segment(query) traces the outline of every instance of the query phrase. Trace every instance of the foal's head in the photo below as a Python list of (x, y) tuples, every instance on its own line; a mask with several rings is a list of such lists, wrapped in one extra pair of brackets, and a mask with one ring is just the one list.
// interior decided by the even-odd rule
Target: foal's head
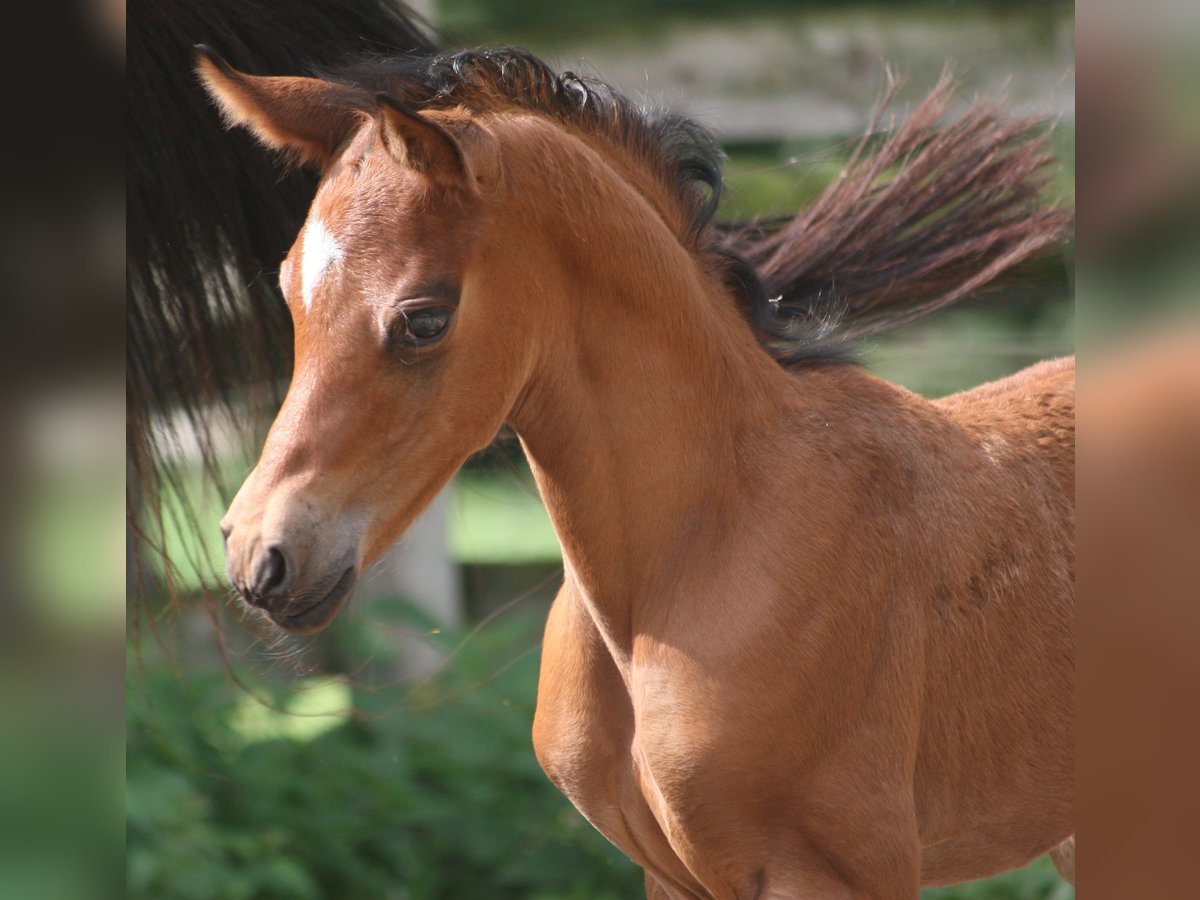
[[(380, 555), (473, 452), (487, 445), (521, 402), (532, 372), (544, 368), (546, 354), (570, 337), (560, 313), (572, 282), (551, 243), (570, 248), (604, 232), (590, 219), (559, 229), (566, 158), (553, 153), (567, 129), (624, 151), (625, 174), (637, 187), (589, 172), (573, 186), (600, 216), (615, 206), (604, 190), (646, 197), (655, 228), (695, 241), (715, 207), (719, 151), (709, 135), (685, 120), (648, 120), (608, 87), (553, 72), (521, 51), (471, 53), (410, 63), (395, 61), (333, 79), (244, 75), (202, 48), (199, 73), (231, 123), (248, 127), (261, 141), (321, 170), (322, 178), (306, 222), (280, 270), (280, 284), (295, 323), (295, 367), (289, 391), (258, 462), (223, 520), (229, 575), (244, 599), (290, 632), (318, 631), (337, 613), (362, 569)], [(583, 141), (571, 160), (595, 160)]]
[(370, 96), (318, 78), (251, 78), (202, 53), (200, 73), (230, 120), (248, 127), (263, 141), (322, 168), (323, 176), (304, 227), (279, 270), (280, 284), (295, 325), (295, 367), (290, 388), (257, 464), (223, 520), (229, 576), (244, 598), (290, 632), (313, 632), (332, 620), (364, 566), (379, 556), (472, 453), (491, 441), (516, 398), (527, 346), (520, 310), (487, 310), (481, 301), (477, 259), (480, 235), (489, 228), (488, 198), (501, 188), (495, 139), (461, 110), (416, 113), (391, 95)]

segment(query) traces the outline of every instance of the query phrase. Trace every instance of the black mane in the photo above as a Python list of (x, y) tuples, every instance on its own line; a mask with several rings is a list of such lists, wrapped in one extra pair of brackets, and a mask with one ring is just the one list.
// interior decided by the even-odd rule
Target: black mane
[(445, 109), (461, 105), (475, 112), (514, 108), (533, 112), (592, 136), (603, 138), (633, 154), (671, 190), (689, 227), (683, 238), (696, 241), (710, 224), (721, 199), (723, 151), (710, 131), (692, 120), (676, 115), (655, 113), (639, 107), (606, 82), (567, 71), (556, 73), (548, 64), (522, 48), (505, 48), (461, 51), (430, 56), (371, 60), (330, 72), (325, 76), (362, 90), (364, 103), (371, 107), (378, 92), (388, 92), (415, 109)]
[(414, 109), (466, 108), (477, 113), (508, 109), (528, 110), (618, 146), (653, 172), (677, 205), (683, 226), (677, 237), (724, 283), (766, 349), (782, 364), (791, 367), (850, 360), (853, 342), (956, 302), (1061, 239), (1071, 215), (1040, 204), (1050, 157), (1031, 120), (1009, 120), (993, 107), (978, 103), (956, 121), (943, 126), (953, 95), (953, 84), (945, 78), (903, 124), (867, 152), (890, 90), (843, 174), (812, 207), (791, 217), (763, 223), (713, 224), (722, 193), (724, 155), (713, 133), (690, 118), (640, 108), (603, 80), (558, 72), (524, 49), (505, 48), (367, 61), (325, 75), (361, 91), (363, 109), (371, 109), (379, 92), (389, 92)]

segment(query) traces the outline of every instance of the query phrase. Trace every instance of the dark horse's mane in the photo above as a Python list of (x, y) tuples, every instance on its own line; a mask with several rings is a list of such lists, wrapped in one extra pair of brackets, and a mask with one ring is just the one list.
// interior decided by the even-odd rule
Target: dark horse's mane
[[(277, 384), (291, 369), (291, 321), (272, 274), (301, 227), (315, 189), (316, 175), (302, 170), (284, 171), (246, 132), (224, 130), (220, 116), (195, 76), (195, 43), (205, 41), (219, 47), (238, 68), (264, 74), (311, 74), (317, 66), (340, 65), (367, 54), (428, 54), (434, 50), (426, 25), (398, 0), (142, 0), (131, 10), (127, 30), (127, 516), (131, 591), (136, 597), (146, 588), (148, 556), (162, 553), (162, 488), (174, 489), (179, 527), (194, 530), (197, 518), (179, 487), (180, 468), (169, 463), (179, 446), (191, 444), (199, 450), (208, 481), (219, 485), (220, 435), (213, 423), (212, 412), (238, 412), (231, 420), (249, 436), (278, 402)], [(247, 403), (264, 414), (243, 424)]]
[[(1061, 240), (1071, 216), (1041, 204), (1050, 156), (1033, 120), (1007, 118), (996, 108), (977, 103), (947, 124), (954, 88), (947, 78), (898, 126), (876, 136), (890, 89), (843, 173), (810, 208), (792, 217), (763, 222), (715, 223), (722, 187), (722, 150), (711, 132), (688, 118), (643, 110), (600, 79), (559, 72), (525, 51), (507, 48), (436, 55), (410, 13), (387, 0), (261, 0), (253, 6), (234, 0), (196, 4), (161, 0), (138, 9), (129, 32), (129, 133), (127, 358), (128, 506), (131, 538), (161, 538), (161, 484), (173, 476), (163, 462), (186, 429), (200, 449), (207, 476), (219, 485), (218, 452), (209, 412), (243, 410), (248, 390), (276, 384), (290, 364), (290, 322), (272, 273), (302, 223), (316, 180), (301, 171), (285, 172), (242, 132), (227, 133), (192, 75), (193, 44), (208, 41), (238, 69), (261, 74), (318, 74), (359, 89), (362, 108), (373, 109), (377, 91), (387, 91), (414, 108), (525, 109), (619, 146), (657, 177), (678, 206), (681, 242), (724, 281), (761, 342), (785, 366), (845, 361), (850, 343), (954, 303)], [(186, 428), (151, 428), (173, 411)], [(181, 525), (195, 528), (196, 516), (183, 507)]]
[(366, 61), (325, 75), (360, 91), (363, 108), (372, 109), (377, 92), (386, 90), (417, 110), (465, 107), (476, 112), (516, 108), (540, 114), (589, 135), (611, 141), (648, 167), (674, 199), (684, 226), (678, 238), (722, 276), (767, 349), (785, 366), (799, 366), (846, 359), (850, 344), (953, 303), (1060, 240), (1071, 218), (1068, 212), (1046, 208), (1042, 199), (1052, 158), (1034, 120), (1006, 118), (999, 109), (979, 102), (949, 124), (944, 122), (953, 100), (953, 82), (946, 77), (901, 125), (880, 141), (872, 139), (895, 86), (890, 88), (842, 174), (812, 207), (792, 218), (763, 223), (714, 224), (722, 190), (723, 151), (711, 131), (686, 117), (642, 109), (601, 79), (556, 71), (526, 50), (507, 48)]

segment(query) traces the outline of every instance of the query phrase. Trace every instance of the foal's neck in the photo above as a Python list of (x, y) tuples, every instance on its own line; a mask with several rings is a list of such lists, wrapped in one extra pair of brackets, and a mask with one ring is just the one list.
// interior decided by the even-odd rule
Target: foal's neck
[[(511, 421), (523, 442), (563, 548), (567, 576), (587, 605), (619, 663), (627, 656), (641, 605), (650, 597), (666, 597), (681, 573), (724, 529), (735, 527), (754, 487), (746, 481), (763, 478), (758, 451), (770, 443), (796, 401), (796, 382), (763, 351), (731, 301), (674, 234), (653, 203), (610, 169), (590, 172), (585, 188), (542, 207), (527, 202), (517, 213), (549, 242), (557, 242), (555, 272), (539, 271), (539, 295), (556, 298), (557, 307), (546, 316), (558, 326), (541, 341), (545, 351)], [(588, 223), (584, 240), (578, 236), (579, 221)]]

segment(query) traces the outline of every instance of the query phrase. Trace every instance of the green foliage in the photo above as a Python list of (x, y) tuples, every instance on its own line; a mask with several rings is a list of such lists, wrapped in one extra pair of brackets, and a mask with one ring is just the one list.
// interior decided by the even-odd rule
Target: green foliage
[[(522, 900), (610, 900), (642, 896), (641, 873), (582, 818), (544, 776), (535, 761), (529, 734), (536, 688), (540, 615), (488, 626), (456, 653), (465, 635), (445, 633), (434, 636), (450, 657), (442, 674), (419, 684), (367, 689), (365, 684), (396, 663), (384, 657), (376, 626), (351, 619), (342, 630), (343, 647), (375, 655), (374, 667), (350, 678), (303, 678), (286, 685), (278, 670), (259, 676), (191, 665), (186, 673), (146, 654), (129, 659), (127, 738), (127, 896), (133, 900), (261, 900), (342, 897), (412, 900), (477, 897)], [(971, 885), (926, 891), (925, 900), (1065, 900), (1074, 896), (1044, 859), (1025, 870)], [(352, 696), (353, 718), (301, 718), (325, 709), (341, 714)], [(250, 680), (266, 705), (235, 684), (231, 674)]]
[[(543, 775), (534, 758), (529, 734), (536, 686), (537, 635), (530, 622), (488, 627), (435, 679), (414, 689), (355, 690), (356, 718), (312, 735), (261, 740), (261, 728), (244, 733), (246, 696), (223, 671), (190, 672), (183, 679), (161, 662), (131, 660), (128, 693), (128, 896), (161, 900), (354, 897), (359, 898), (612, 898), (638, 895), (640, 872), (590, 827)], [(282, 706), (294, 692), (277, 688), (270, 699)], [(441, 635), (449, 649), (461, 636)]]

